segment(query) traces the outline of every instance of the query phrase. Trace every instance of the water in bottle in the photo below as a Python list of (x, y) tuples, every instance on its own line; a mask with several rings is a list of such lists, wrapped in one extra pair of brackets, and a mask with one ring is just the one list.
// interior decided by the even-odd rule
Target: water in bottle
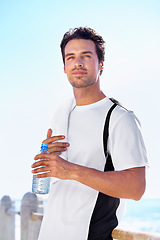
[[(32, 193), (33, 192), (37, 194), (47, 194), (49, 191), (50, 182), (50, 178), (49, 177), (45, 178), (37, 178), (33, 175), (32, 189)], [(42, 153), (49, 153), (48, 150), (48, 144), (43, 144), (41, 145), (41, 149), (39, 153), (39, 154)], [(37, 159), (39, 160), (35, 160), (38, 161), (42, 160), (42, 159)], [(43, 161), (44, 160), (46, 159), (43, 159)]]

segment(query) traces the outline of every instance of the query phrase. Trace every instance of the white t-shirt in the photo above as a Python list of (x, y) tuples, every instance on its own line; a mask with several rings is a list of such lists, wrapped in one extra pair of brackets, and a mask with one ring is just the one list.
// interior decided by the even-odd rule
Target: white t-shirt
[[(123, 214), (124, 206), (122, 199), (115, 199), (100, 193), (97, 191), (74, 180), (60, 180), (51, 184), (51, 187), (49, 197), (40, 233), (39, 240), (82, 240), (103, 239), (103, 235), (109, 234), (108, 239), (113, 228), (116, 227)], [(68, 161), (84, 166), (94, 168), (101, 171), (104, 171), (106, 161), (103, 144), (103, 133), (106, 116), (110, 108), (113, 104), (107, 97), (97, 102), (89, 105), (77, 106), (73, 109), (69, 116), (68, 133), (68, 142), (71, 144), (67, 151)], [(115, 172), (116, 171), (137, 167), (146, 166), (147, 162), (146, 152), (141, 133), (139, 123), (133, 112), (127, 111), (121, 107), (117, 106), (113, 111), (111, 115), (109, 128), (108, 151), (111, 156)], [(112, 198), (114, 203), (113, 206), (114, 210), (110, 209), (109, 205), (112, 201)], [(104, 204), (103, 198), (109, 198), (108, 203)], [(104, 221), (107, 227), (103, 227), (101, 221), (105, 217)], [(106, 211), (109, 217), (101, 216)], [(98, 237), (96, 238), (92, 238), (93, 235)], [(105, 228), (108, 228), (105, 233)]]

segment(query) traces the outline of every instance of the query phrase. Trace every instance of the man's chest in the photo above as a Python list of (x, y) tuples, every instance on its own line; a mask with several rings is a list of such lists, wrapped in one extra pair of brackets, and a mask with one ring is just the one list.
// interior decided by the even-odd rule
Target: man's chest
[(96, 112), (85, 112), (81, 111), (79, 112), (74, 112), (70, 115), (68, 133), (68, 141), (70, 144), (70, 146), (68, 150), (68, 160), (74, 163), (79, 164), (85, 166), (92, 167), (101, 170), (103, 170), (104, 165), (105, 161), (103, 145), (103, 134), (105, 117), (105, 113), (101, 112), (101, 115)]

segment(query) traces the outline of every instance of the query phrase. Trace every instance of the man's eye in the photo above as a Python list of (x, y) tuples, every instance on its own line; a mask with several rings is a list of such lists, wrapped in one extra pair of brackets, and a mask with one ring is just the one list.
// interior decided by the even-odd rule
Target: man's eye
[(84, 57), (88, 58), (92, 57), (90, 55), (85, 55)]
[(74, 58), (75, 57), (71, 56), (66, 59), (69, 60), (70, 60)]

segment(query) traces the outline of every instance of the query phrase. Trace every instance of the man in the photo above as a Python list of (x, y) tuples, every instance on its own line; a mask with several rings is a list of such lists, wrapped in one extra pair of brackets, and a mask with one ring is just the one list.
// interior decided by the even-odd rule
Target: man
[[(145, 167), (147, 163), (146, 153), (138, 122), (133, 113), (126, 110), (120, 106), (116, 106), (111, 115), (108, 129), (109, 133), (108, 142), (107, 146), (103, 146), (104, 128), (106, 117), (113, 103), (100, 89), (100, 76), (103, 70), (104, 54), (104, 40), (93, 29), (80, 27), (71, 30), (65, 34), (61, 43), (61, 48), (64, 64), (64, 71), (67, 75), (69, 81), (73, 88), (75, 103), (73, 102), (62, 106), (56, 114), (52, 124), (52, 129), (48, 129), (47, 139), (42, 142), (48, 144), (50, 154), (45, 154), (37, 155), (34, 159), (46, 159), (32, 164), (34, 174), (41, 173), (36, 177), (53, 177), (48, 202), (43, 221), (40, 233), (39, 240), (110, 240), (112, 231), (117, 225), (123, 214), (123, 199), (130, 199), (139, 200), (142, 196), (145, 190)], [(104, 155), (104, 147), (108, 149)]]

